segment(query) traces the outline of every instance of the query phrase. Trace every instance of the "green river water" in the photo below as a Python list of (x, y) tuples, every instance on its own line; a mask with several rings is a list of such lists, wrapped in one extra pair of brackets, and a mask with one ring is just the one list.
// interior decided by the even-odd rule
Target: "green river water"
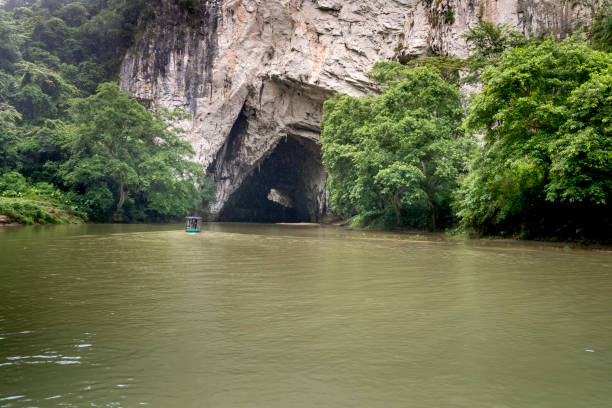
[(584, 408), (612, 407), (612, 253), (602, 250), (578, 250), (542, 244), (493, 241), (454, 241), (441, 237), (347, 231), (342, 228), (245, 224), (205, 224), (202, 234), (186, 234), (180, 225), (91, 225), (11, 228), (0, 229), (0, 407), (466, 407), (511, 408), (516, 407)]

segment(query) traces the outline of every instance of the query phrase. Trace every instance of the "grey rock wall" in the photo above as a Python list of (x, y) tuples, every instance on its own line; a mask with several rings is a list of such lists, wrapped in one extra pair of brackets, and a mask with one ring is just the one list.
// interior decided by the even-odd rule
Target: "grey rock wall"
[[(140, 99), (172, 109), (181, 108), (192, 114), (192, 119), (182, 123), (202, 165), (215, 180), (217, 201), (210, 208), (212, 215), (225, 214), (225, 219), (232, 219), (232, 209), (245, 215), (250, 211), (237, 203), (245, 182), (262, 185), (258, 190), (284, 189), (291, 201), (305, 200), (309, 220), (314, 221), (327, 212), (326, 175), (321, 166), (317, 143), (323, 102), (335, 92), (359, 96), (375, 90), (366, 75), (376, 61), (426, 55), (450, 55), (465, 57), (470, 53), (461, 35), (480, 19), (513, 26), (526, 33), (550, 33), (561, 38), (588, 22), (598, 2), (555, 0), (200, 0), (200, 6), (190, 15), (171, 0), (164, 0), (142, 37), (124, 59), (121, 70), (121, 87)], [(270, 167), (295, 177), (296, 186), (291, 192), (277, 180), (259, 173), (268, 160), (279, 160), (275, 152), (287, 137), (300, 141), (307, 153), (300, 158), (310, 163), (295, 163), (297, 170), (289, 163)]]

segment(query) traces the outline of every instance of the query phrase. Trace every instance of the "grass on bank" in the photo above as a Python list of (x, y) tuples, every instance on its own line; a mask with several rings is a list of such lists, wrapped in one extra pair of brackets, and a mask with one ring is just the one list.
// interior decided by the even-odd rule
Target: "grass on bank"
[(0, 197), (0, 215), (4, 215), (14, 222), (27, 225), (38, 224), (82, 223), (86, 221), (84, 214), (74, 210), (65, 204), (48, 197), (33, 196), (31, 197)]
[(37, 183), (33, 185), (27, 182), (23, 176), (16, 172), (11, 172), (0, 175), (0, 215), (7, 217), (12, 222), (29, 225), (40, 224), (82, 223), (87, 220), (86, 214), (78, 210), (77, 206), (69, 196), (48, 183)]

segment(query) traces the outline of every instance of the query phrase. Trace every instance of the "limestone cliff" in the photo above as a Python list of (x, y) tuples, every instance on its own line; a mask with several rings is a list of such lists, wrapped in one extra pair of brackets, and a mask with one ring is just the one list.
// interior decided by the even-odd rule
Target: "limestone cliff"
[(197, 154), (197, 158), (215, 180), (217, 201), (210, 208), (212, 214), (221, 220), (314, 221), (327, 212), (326, 176), (320, 161), (319, 137), (322, 103), (335, 92), (362, 95), (373, 90), (366, 74), (374, 63), (381, 60), (422, 55), (450, 55), (465, 57), (469, 52), (461, 34), (480, 19), (513, 26), (526, 33), (549, 33), (562, 38), (588, 21), (598, 1), (535, 0), (202, 0), (190, 9), (179, 6), (177, 0), (162, 0), (162, 4), (142, 36), (124, 59), (121, 71), (121, 87), (143, 100), (170, 108), (181, 108), (192, 114), (192, 119), (182, 124)]

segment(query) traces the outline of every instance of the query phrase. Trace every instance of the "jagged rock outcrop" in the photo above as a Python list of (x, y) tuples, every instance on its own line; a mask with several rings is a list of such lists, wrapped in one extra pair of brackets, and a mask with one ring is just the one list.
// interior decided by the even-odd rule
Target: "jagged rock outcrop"
[[(326, 176), (321, 164), (318, 142), (323, 102), (336, 91), (359, 96), (374, 90), (366, 74), (376, 61), (427, 55), (452, 55), (464, 57), (470, 52), (460, 34), (480, 19), (511, 25), (522, 31), (536, 34), (547, 32), (560, 37), (566, 36), (589, 20), (598, 1), (536, 0), (280, 0), (196, 0), (194, 7), (186, 8), (174, 0), (162, 0), (162, 4), (142, 36), (122, 62), (121, 87), (142, 100), (190, 112), (193, 118), (182, 124), (197, 153), (197, 158), (215, 180), (217, 201), (209, 208), (215, 217), (226, 220), (315, 221), (327, 211)], [(291, 210), (268, 198), (273, 189), (294, 205)]]

